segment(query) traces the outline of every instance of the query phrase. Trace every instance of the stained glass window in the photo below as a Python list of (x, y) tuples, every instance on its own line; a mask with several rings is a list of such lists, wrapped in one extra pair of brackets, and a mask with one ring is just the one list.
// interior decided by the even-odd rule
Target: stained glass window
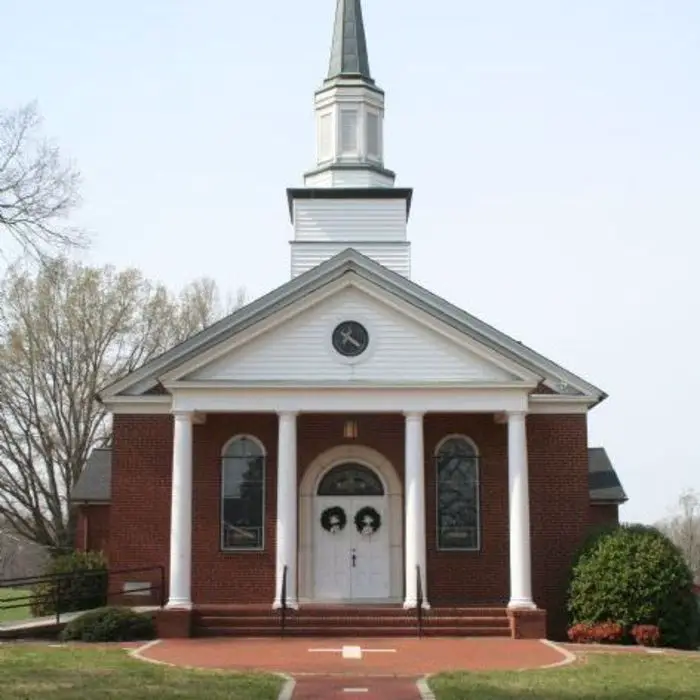
[(318, 488), (318, 495), (327, 496), (379, 496), (384, 495), (383, 484), (374, 471), (364, 465), (353, 463), (347, 463), (333, 467), (322, 479)]
[(442, 442), (436, 451), (437, 524), (437, 545), (439, 550), (478, 550), (480, 546), (479, 517), (479, 460), (477, 450), (471, 441), (464, 437), (450, 437)]
[(222, 457), (222, 496), (221, 545), (223, 550), (260, 550), (264, 547), (265, 455), (261, 443), (250, 437), (238, 437), (226, 444)]

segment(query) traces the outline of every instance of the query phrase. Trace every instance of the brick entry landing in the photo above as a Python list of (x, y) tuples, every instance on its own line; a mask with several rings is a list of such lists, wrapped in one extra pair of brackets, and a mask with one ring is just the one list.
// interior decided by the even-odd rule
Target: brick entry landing
[(441, 671), (460, 670), (517, 669), (535, 668), (566, 662), (567, 654), (553, 646), (538, 640), (450, 638), (410, 639), (405, 638), (331, 639), (271, 639), (213, 638), (209, 639), (167, 639), (146, 648), (138, 655), (150, 660), (191, 667), (244, 670), (261, 670), (281, 672), (297, 676), (310, 674), (360, 676), (399, 676), (414, 678)]

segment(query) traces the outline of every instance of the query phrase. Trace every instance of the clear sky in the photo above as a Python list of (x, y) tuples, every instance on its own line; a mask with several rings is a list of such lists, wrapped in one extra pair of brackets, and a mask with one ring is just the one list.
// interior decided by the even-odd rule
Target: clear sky
[[(649, 521), (665, 515), (685, 486), (700, 489), (698, 327), (700, 301), (700, 3), (695, 0), (430, 0), (363, 0), (372, 73), (387, 93), (386, 165), (397, 172), (397, 185), (415, 187), (410, 230), (413, 279), (603, 388), (611, 395), (590, 417), (590, 445), (605, 445), (632, 500), (621, 512), (624, 519)], [(226, 291), (244, 286), (252, 299), (288, 280), (290, 229), (284, 188), (298, 184), (314, 157), (313, 91), (325, 76), (335, 0), (122, 0), (108, 3), (85, 0), (0, 0), (3, 27), (0, 104), (9, 108), (37, 98), (47, 130), (78, 163), (84, 175), (84, 204), (76, 219), (95, 234), (89, 261), (135, 267), (175, 288), (200, 275), (213, 276)]]

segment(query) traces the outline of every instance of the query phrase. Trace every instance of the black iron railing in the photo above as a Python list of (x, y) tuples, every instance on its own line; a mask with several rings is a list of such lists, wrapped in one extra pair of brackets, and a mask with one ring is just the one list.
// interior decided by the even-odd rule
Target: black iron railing
[[(153, 595), (161, 609), (165, 604), (165, 566), (116, 569), (83, 569), (69, 572), (0, 580), (0, 589), (32, 589), (28, 593), (5, 600), (0, 596), (0, 611), (37, 606), (41, 608), (50, 602), (55, 612), (55, 622), (59, 625), (61, 613), (81, 612), (98, 607), (116, 597), (121, 597), (147, 592)], [(149, 582), (143, 586), (126, 590), (110, 591), (109, 586), (113, 577), (128, 574), (147, 574), (157, 572), (157, 576), (149, 577)], [(86, 581), (94, 585), (94, 591), (85, 592)], [(82, 605), (86, 599), (93, 598), (102, 602)], [(100, 578), (104, 579), (104, 588), (100, 590)], [(44, 586), (46, 591), (42, 592)]]
[(287, 576), (288, 568), (286, 564), (283, 568), (282, 577), (280, 599), (280, 633), (281, 637), (285, 637), (286, 625), (287, 603)]
[(423, 591), (420, 566), (416, 566), (417, 585), (416, 608), (416, 612), (417, 632), (419, 638), (423, 636)]

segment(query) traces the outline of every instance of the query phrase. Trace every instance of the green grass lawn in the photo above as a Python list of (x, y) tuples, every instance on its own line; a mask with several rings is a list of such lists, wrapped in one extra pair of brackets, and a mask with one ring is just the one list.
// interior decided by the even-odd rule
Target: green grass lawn
[(30, 590), (7, 588), (0, 588), (0, 623), (30, 618), (31, 614), (29, 608), (29, 600), (23, 601), (22, 607), (5, 609), (2, 604), (30, 594)]
[(431, 679), (430, 684), (438, 700), (676, 700), (697, 700), (700, 696), (700, 656), (655, 656), (644, 654), (611, 654), (590, 654), (574, 665), (539, 671), (464, 673), (442, 674)]
[(98, 698), (112, 698), (122, 700), (200, 700), (276, 700), (283, 682), (279, 677), (263, 674), (237, 674), (229, 672), (193, 671), (152, 664), (130, 658), (125, 651), (117, 649), (51, 648), (38, 644), (0, 645), (0, 697), (4, 700), (75, 700)]

